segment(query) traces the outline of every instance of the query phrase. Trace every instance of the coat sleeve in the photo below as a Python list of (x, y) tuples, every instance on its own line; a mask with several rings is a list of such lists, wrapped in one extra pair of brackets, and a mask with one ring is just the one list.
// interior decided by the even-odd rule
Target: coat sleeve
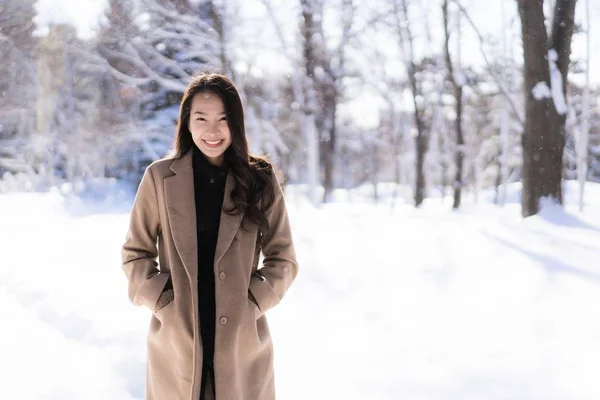
[(250, 291), (258, 305), (256, 315), (257, 319), (279, 303), (298, 274), (298, 268), (292, 234), (282, 189), (275, 172), (273, 170), (271, 175), (274, 191), (274, 201), (271, 207), (265, 211), (269, 224), (269, 233), (262, 245), (263, 265), (251, 279), (250, 284)]
[(137, 192), (131, 212), (129, 227), (124, 244), (121, 251), (122, 261), (122, 267), (128, 280), (128, 295), (131, 302), (136, 305), (145, 305), (153, 312), (157, 301), (168, 279), (170, 274), (159, 270), (156, 259), (158, 255), (157, 240), (160, 229), (160, 221), (158, 211), (157, 193), (152, 171), (149, 166), (145, 171), (139, 186)]

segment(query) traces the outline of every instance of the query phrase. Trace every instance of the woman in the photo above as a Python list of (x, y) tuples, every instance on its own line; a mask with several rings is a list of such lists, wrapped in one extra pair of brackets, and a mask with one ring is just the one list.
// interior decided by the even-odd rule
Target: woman
[[(291, 231), (282, 191), (273, 166), (265, 159), (250, 155), (245, 134), (243, 108), (238, 92), (228, 77), (213, 73), (201, 73), (192, 79), (182, 99), (172, 155), (153, 163), (145, 170), (133, 205), (128, 233), (122, 249), (123, 268), (127, 276), (129, 300), (137, 305), (144, 305), (153, 311), (147, 341), (146, 400), (275, 400), (272, 342), (265, 313), (279, 303), (297, 275), (298, 269)], [(259, 270), (257, 262), (262, 248), (263, 265)]]

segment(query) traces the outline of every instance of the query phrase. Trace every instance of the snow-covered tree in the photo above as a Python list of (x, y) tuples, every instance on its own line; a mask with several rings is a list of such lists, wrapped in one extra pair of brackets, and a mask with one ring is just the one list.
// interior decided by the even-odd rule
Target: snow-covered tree
[(91, 178), (105, 176), (105, 167), (118, 148), (114, 142), (114, 131), (106, 128), (110, 109), (114, 109), (115, 87), (104, 60), (96, 54), (93, 44), (76, 39), (76, 29), (68, 24), (50, 25), (49, 35), (41, 38), (38, 53), (38, 78), (40, 89), (38, 104), (38, 123), (39, 133), (32, 144), (40, 154), (39, 163), (36, 167), (40, 174), (46, 177), (46, 184), (54, 185), (63, 181), (75, 183)]
[(525, 217), (539, 213), (540, 198), (548, 197), (559, 203), (563, 203), (562, 190), (563, 154), (565, 143), (565, 126), (568, 110), (566, 96), (569, 62), (571, 50), (571, 40), (574, 29), (575, 1), (567, 0), (557, 0), (551, 13), (551, 24), (547, 28), (543, 0), (517, 0), (522, 29), (524, 64), (524, 93), (526, 100), (526, 108), (525, 127), (523, 136), (522, 197), (522, 215)]
[(0, 53), (2, 60), (0, 67), (0, 180), (5, 172), (30, 174), (32, 170), (30, 166), (31, 155), (26, 146), (35, 130), (35, 102), (37, 93), (35, 57), (36, 38), (32, 35), (35, 28), (35, 0), (2, 0), (0, 4)]

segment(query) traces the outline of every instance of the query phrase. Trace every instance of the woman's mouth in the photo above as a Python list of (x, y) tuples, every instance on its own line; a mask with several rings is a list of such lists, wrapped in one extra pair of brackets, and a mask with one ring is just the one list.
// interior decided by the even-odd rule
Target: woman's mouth
[(224, 141), (225, 140), (216, 140), (212, 141), (204, 140), (203, 138), (203, 141), (206, 145), (207, 147), (212, 148), (216, 148), (220, 146)]

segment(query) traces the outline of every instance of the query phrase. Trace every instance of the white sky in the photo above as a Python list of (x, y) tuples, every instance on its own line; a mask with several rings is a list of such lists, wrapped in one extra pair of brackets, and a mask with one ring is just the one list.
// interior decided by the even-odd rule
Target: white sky
[(104, 10), (106, 4), (106, 0), (38, 0), (37, 4), (38, 16), (38, 25), (45, 26), (50, 22), (68, 22), (72, 23), (77, 27), (79, 34), (83, 39), (92, 36), (94, 28), (98, 25), (98, 17)]

